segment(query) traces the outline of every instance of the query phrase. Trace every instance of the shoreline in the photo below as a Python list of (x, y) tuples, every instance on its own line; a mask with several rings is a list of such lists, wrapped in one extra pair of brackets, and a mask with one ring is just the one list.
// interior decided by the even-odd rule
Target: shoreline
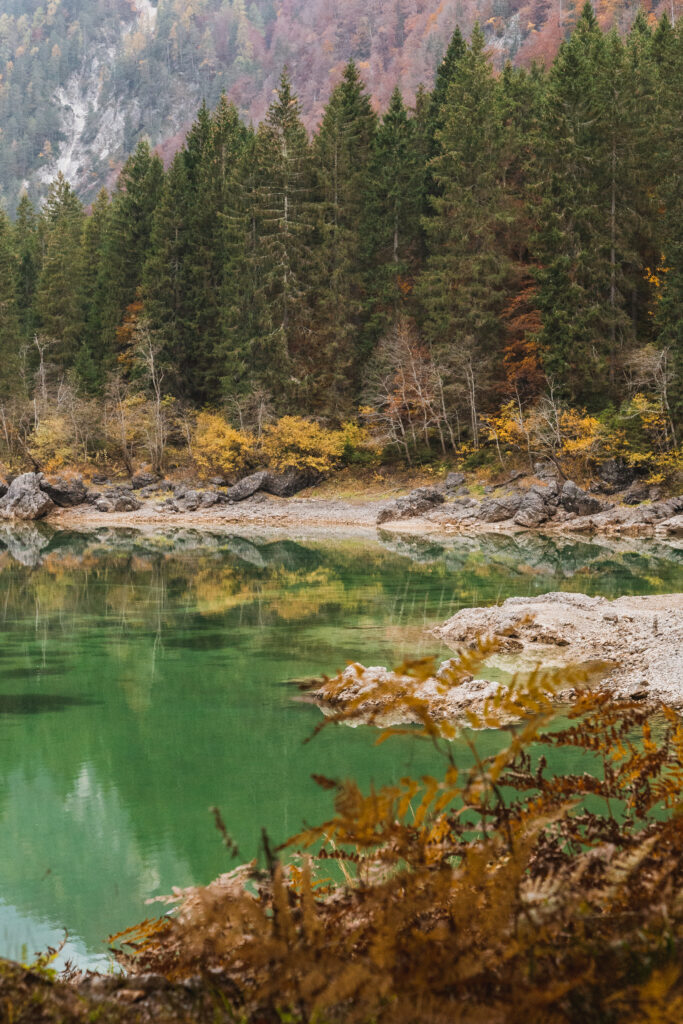
[[(322, 498), (281, 498), (259, 495), (257, 500), (249, 499), (234, 505), (222, 505), (190, 511), (166, 511), (152, 501), (145, 502), (139, 510), (124, 512), (101, 512), (91, 505), (81, 505), (71, 508), (55, 508), (41, 521), (61, 529), (115, 527), (119, 528), (172, 527), (208, 529), (227, 527), (285, 530), (309, 529), (374, 535), (380, 532), (398, 535), (445, 537), (488, 535), (492, 534), (561, 536), (570, 539), (573, 535), (584, 540), (591, 536), (656, 538), (673, 542), (683, 538), (683, 520), (679, 515), (672, 527), (657, 522), (633, 521), (634, 509), (627, 506), (614, 506), (610, 513), (564, 519), (559, 522), (547, 521), (537, 526), (520, 526), (509, 520), (501, 522), (459, 521), (455, 515), (449, 520), (449, 512), (458, 510), (456, 504), (441, 505), (436, 513), (414, 516), (377, 523), (377, 515), (385, 505), (383, 501)], [(649, 506), (636, 506), (642, 513)]]

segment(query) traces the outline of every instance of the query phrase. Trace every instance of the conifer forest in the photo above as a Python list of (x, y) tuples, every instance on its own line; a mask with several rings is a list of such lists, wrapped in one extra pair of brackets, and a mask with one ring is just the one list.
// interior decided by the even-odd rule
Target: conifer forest
[(60, 173), (39, 209), (23, 194), (13, 220), (0, 220), (1, 408), (6, 462), (29, 456), (42, 467), (96, 456), (107, 448), (106, 408), (154, 394), (171, 438), (197, 409), (217, 410), (237, 429), (257, 430), (264, 419), (293, 415), (333, 429), (355, 423), (406, 459), (490, 443), (511, 444), (541, 419), (564, 425), (577, 444), (600, 441), (611, 452), (650, 460), (654, 475), (670, 473), (683, 411), (683, 30), (664, 17), (654, 23), (641, 12), (627, 36), (601, 30), (589, 3), (550, 67), (493, 69), (478, 26), (467, 41), (456, 28), (430, 89), (421, 88), (410, 108), (396, 88), (386, 109), (376, 112), (357, 65), (348, 63), (313, 134), (306, 130), (286, 67), (263, 123), (246, 125), (224, 94), (213, 110), (203, 103), (181, 149), (167, 168), (144, 140), (127, 159), (111, 196), (103, 189), (88, 209)]

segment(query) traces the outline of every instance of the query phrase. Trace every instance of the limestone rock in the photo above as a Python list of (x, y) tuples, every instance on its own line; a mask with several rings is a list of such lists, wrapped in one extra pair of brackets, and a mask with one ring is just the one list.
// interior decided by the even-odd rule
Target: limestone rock
[(572, 480), (566, 480), (563, 486), (559, 498), (559, 504), (565, 511), (572, 512), (580, 516), (591, 515), (603, 511), (605, 507), (604, 503), (580, 488)]
[(419, 517), (431, 511), (438, 505), (444, 503), (445, 499), (443, 494), (437, 488), (423, 487), (412, 491), (409, 495), (397, 499), (379, 509), (376, 522), (380, 525), (388, 521)]
[(43, 478), (40, 483), (41, 488), (57, 506), (67, 508), (75, 507), (82, 504), (86, 501), (88, 491), (80, 474), (70, 477), (60, 476)]
[(502, 522), (513, 519), (522, 506), (523, 495), (517, 491), (509, 494), (484, 500), (475, 514), (477, 520), (488, 523)]
[(41, 489), (41, 482), (43, 477), (42, 473), (26, 473), (15, 478), (10, 485), (6, 494), (0, 501), (0, 516), (7, 519), (36, 520), (42, 518), (55, 508), (53, 501), (46, 492)]
[(514, 524), (528, 528), (536, 528), (548, 520), (550, 512), (547, 502), (543, 493), (545, 489), (533, 487), (523, 495), (521, 504), (514, 517)]

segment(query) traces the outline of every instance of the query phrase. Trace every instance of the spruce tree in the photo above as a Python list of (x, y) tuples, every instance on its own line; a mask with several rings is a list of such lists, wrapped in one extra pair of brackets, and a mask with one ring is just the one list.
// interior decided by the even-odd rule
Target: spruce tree
[[(312, 171), (308, 138), (300, 116), (299, 102), (293, 93), (287, 70), (282, 75), (277, 95), (255, 137), (252, 167), (247, 169), (251, 184), (245, 184), (246, 207), (242, 222), (251, 236), (250, 246), (244, 253), (245, 268), (241, 271), (253, 290), (244, 300), (255, 304), (249, 325), (250, 336), (242, 339), (240, 363), (245, 365), (251, 384), (265, 387), (278, 398), (283, 408), (288, 396), (306, 399), (306, 348), (310, 334), (309, 290), (313, 223), (311, 196)], [(226, 373), (225, 388), (231, 394), (241, 386)], [(236, 329), (235, 320), (227, 324), (228, 336)], [(240, 317), (242, 310), (233, 305), (232, 314)]]
[(107, 191), (103, 188), (98, 194), (84, 228), (83, 239), (83, 256), (84, 262), (82, 282), (83, 335), (76, 361), (76, 370), (83, 384), (90, 390), (97, 390), (101, 385), (112, 354), (103, 348), (103, 316), (106, 306), (106, 269), (105, 258), (111, 208)]
[(50, 186), (42, 213), (42, 226), (44, 254), (36, 295), (36, 310), (40, 332), (56, 342), (52, 357), (63, 367), (72, 367), (82, 338), (84, 323), (82, 303), (84, 266), (82, 240), (84, 213), (79, 199), (71, 186), (60, 172), (57, 178)]
[(138, 145), (133, 155), (126, 161), (119, 177), (113, 199), (106, 248), (106, 278), (107, 306), (103, 316), (104, 344), (113, 352), (116, 329), (121, 322), (126, 308), (134, 301), (142, 280), (142, 271), (149, 250), (153, 215), (160, 198), (163, 186), (164, 172), (160, 158), (153, 154), (147, 141), (143, 140)]
[(0, 398), (10, 397), (19, 387), (19, 377), (21, 333), (17, 300), (17, 280), (18, 264), (12, 228), (6, 214), (0, 210)]
[(149, 255), (145, 266), (143, 291), (146, 315), (152, 327), (163, 341), (163, 359), (172, 370), (176, 388), (188, 397), (193, 397), (194, 361), (194, 330), (190, 283), (191, 267), (192, 199), (189, 183), (185, 152), (179, 152), (175, 157), (166, 175), (161, 197), (154, 213)]
[(371, 158), (377, 121), (356, 65), (351, 61), (345, 69), (342, 81), (333, 91), (325, 110), (319, 131), (314, 143), (314, 154), (317, 176), (317, 244), (316, 248), (314, 338), (310, 347), (311, 363), (310, 375), (319, 382), (315, 404), (337, 413), (349, 407), (351, 390), (364, 354), (361, 348), (361, 328), (365, 297), (364, 269), (362, 260), (368, 165)]
[(507, 230), (513, 213), (503, 180), (503, 156), (506, 145), (506, 130), (501, 117), (500, 89), (484, 50), (484, 36), (476, 25), (467, 52), (460, 62), (447, 92), (443, 128), (436, 134), (440, 151), (431, 164), (437, 191), (431, 198), (432, 216), (425, 221), (430, 255), (418, 286), (424, 312), (424, 329), (441, 364), (448, 370), (450, 383), (468, 390), (474, 438), (477, 434), (475, 392), (485, 372), (487, 362), (498, 353), (502, 337), (500, 314), (509, 287), (511, 266), (508, 252), (499, 245), (499, 236)]
[(27, 194), (23, 192), (18, 205), (14, 228), (14, 247), (17, 254), (18, 263), (16, 275), (16, 299), (18, 315), (23, 337), (28, 341), (36, 330), (35, 298), (40, 266), (40, 252), (38, 232), (38, 218), (34, 207)]
[(420, 252), (421, 214), (423, 169), (418, 151), (414, 121), (409, 118), (399, 88), (393, 91), (390, 103), (375, 136), (372, 156), (368, 168), (364, 239), (366, 251), (365, 263), (367, 267), (366, 303), (369, 319), (366, 329), (373, 342), (405, 312), (406, 302), (411, 293)]

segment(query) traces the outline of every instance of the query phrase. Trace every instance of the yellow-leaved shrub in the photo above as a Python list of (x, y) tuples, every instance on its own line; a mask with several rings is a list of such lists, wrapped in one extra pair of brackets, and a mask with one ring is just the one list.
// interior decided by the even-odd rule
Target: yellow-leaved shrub
[(276, 424), (265, 426), (261, 442), (262, 454), (269, 467), (277, 471), (296, 470), (309, 470), (321, 473), (329, 472), (340, 460), (344, 447), (344, 439), (340, 432), (327, 430), (316, 423), (300, 417), (284, 416)]
[(231, 426), (219, 413), (201, 412), (197, 418), (193, 442), (193, 451), (195, 464), (200, 475), (207, 477), (217, 474), (232, 476), (240, 473), (249, 467), (254, 455), (254, 440), (249, 435)]

